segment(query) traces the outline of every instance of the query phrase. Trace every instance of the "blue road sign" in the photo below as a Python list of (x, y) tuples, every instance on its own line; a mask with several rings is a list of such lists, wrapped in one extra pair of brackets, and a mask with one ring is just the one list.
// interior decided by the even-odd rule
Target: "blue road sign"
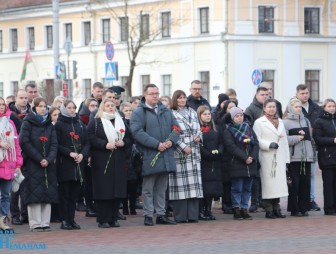
[(117, 71), (116, 62), (106, 62), (105, 65), (105, 80), (108, 81), (112, 81), (117, 80)]
[(258, 86), (262, 81), (262, 70), (258, 69), (255, 69), (252, 74), (252, 80), (253, 84)]
[(109, 61), (113, 61), (112, 60), (114, 56), (114, 47), (112, 43), (110, 42), (106, 42), (106, 47), (105, 52), (106, 56)]

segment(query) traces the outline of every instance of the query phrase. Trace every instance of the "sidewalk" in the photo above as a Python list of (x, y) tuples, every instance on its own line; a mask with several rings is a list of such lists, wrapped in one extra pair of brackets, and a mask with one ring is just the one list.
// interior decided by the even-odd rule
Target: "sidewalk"
[[(323, 215), (323, 211), (309, 213), (309, 217), (296, 218), (288, 216), (286, 210), (286, 199), (281, 199), (283, 213), (287, 215), (287, 219), (278, 219), (272, 220), (264, 218), (264, 213), (253, 214), (253, 221), (234, 221), (231, 215), (222, 214), (221, 210), (215, 208), (214, 213), (217, 218), (217, 221), (200, 222), (196, 224), (179, 224), (175, 226), (156, 225), (152, 227), (143, 226), (142, 210), (138, 210), (138, 216), (127, 216), (127, 221), (119, 221), (121, 228), (98, 229), (95, 218), (86, 218), (84, 212), (77, 212), (76, 221), (83, 229), (75, 231), (65, 231), (59, 229), (60, 224), (52, 223), (52, 232), (29, 233), (27, 224), (15, 227), (15, 242), (26, 243), (35, 243), (42, 242), (46, 244), (46, 249), (39, 252), (30, 251), (32, 253), (121, 253), (158, 253), (162, 254), (169, 253), (286, 253), (329, 253), (336, 253), (336, 217)], [(319, 170), (316, 183), (316, 189), (317, 203), (323, 207), (322, 186), (321, 175)], [(29, 251), (20, 250), (3, 252), (0, 248), (0, 253), (25, 253)]]

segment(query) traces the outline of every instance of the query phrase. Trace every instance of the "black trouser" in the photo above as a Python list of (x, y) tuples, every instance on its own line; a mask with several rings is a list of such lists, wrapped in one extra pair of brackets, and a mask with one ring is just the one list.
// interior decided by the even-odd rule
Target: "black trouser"
[(292, 180), (292, 184), (288, 188), (289, 193), (287, 211), (294, 213), (302, 212), (303, 213), (310, 210), (310, 201), (311, 167), (311, 163), (309, 162), (304, 163), (298, 162), (291, 162), (288, 168), (288, 173)]
[(279, 211), (280, 209), (280, 198), (275, 198), (273, 199), (263, 199), (263, 201), (266, 212)]
[(60, 216), (61, 220), (65, 221), (68, 223), (70, 223), (74, 221), (75, 211), (76, 207), (76, 203), (78, 196), (79, 191), (80, 193), (81, 186), (79, 181), (67, 181), (65, 182), (60, 182), (58, 187), (59, 195), (59, 200)]
[(251, 193), (251, 205), (256, 205), (258, 207), (261, 202), (261, 184), (260, 177), (258, 176), (254, 177), (253, 178)]
[[(16, 192), (11, 192), (10, 201), (10, 209), (11, 217), (14, 218), (19, 218), (20, 220), (20, 214), (23, 219), (28, 219), (28, 216), (27, 205), (24, 204), (24, 180), (20, 185), (19, 190)], [(19, 199), (20, 201), (20, 208), (19, 205)]]
[(137, 194), (137, 180), (129, 180), (131, 181), (127, 181), (127, 194), (128, 198), (124, 199), (123, 200), (123, 209), (127, 210), (128, 208), (128, 202), (127, 202), (129, 199), (129, 207), (131, 211), (135, 211), (136, 200)]
[(324, 211), (327, 213), (332, 213), (336, 212), (336, 167), (334, 168), (322, 169), (323, 188), (324, 202)]
[(201, 213), (205, 213), (203, 214), (207, 215), (207, 213), (211, 211), (212, 202), (213, 198), (212, 197), (208, 198), (210, 197), (207, 197), (199, 199), (199, 212)]
[(86, 166), (84, 169), (84, 194), (86, 206), (87, 209), (93, 209), (93, 190), (92, 179), (92, 175), (91, 170), (92, 170), (90, 166)]
[(120, 199), (113, 199), (109, 200), (95, 200), (95, 204), (97, 216), (97, 222), (100, 223), (105, 223), (117, 221), (118, 215), (119, 206), (121, 201)]
[(231, 191), (231, 181), (226, 181), (228, 182), (223, 182), (223, 188), (222, 205), (222, 209), (230, 209), (232, 208)]

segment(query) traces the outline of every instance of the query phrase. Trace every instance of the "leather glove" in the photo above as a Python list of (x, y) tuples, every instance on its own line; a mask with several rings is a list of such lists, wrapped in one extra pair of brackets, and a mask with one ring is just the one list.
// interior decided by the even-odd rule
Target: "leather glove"
[(269, 145), (269, 148), (274, 149), (278, 149), (279, 145), (277, 143), (273, 142)]

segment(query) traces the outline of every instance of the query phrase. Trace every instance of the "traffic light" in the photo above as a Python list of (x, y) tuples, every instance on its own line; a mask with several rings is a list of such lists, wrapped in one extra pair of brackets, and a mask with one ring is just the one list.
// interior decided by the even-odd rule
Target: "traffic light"
[(62, 89), (63, 91), (63, 95), (64, 97), (68, 97), (69, 93), (68, 84), (67, 83), (63, 83)]
[(73, 61), (73, 79), (76, 79), (78, 77), (77, 72), (77, 61)]
[(61, 80), (66, 80), (66, 67), (64, 63), (65, 62), (60, 62), (59, 65), (59, 71), (58, 75)]

